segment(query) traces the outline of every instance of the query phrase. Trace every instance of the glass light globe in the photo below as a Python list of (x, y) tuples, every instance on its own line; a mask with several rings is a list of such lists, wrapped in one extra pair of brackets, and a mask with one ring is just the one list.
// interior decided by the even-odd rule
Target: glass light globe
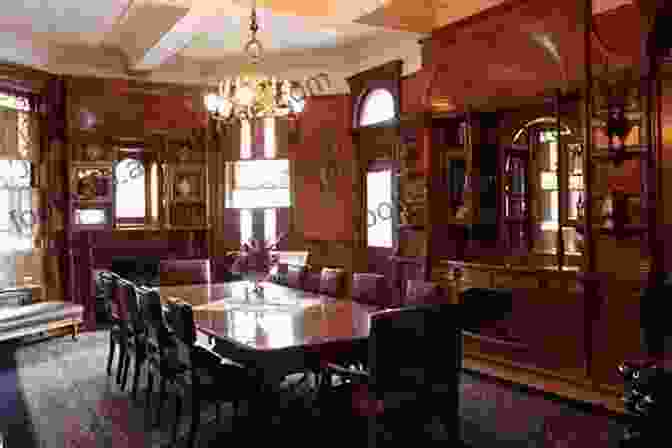
[(204, 101), (206, 109), (210, 112), (214, 112), (217, 111), (219, 101), (217, 95), (213, 93), (210, 93), (204, 97)]
[(233, 103), (232, 105), (231, 101), (226, 100), (222, 100), (218, 108), (219, 113), (225, 116), (229, 116), (233, 107)]
[(248, 106), (252, 104), (255, 97), (255, 90), (248, 84), (243, 84), (237, 89), (236, 96), (236, 100), (239, 104), (243, 105)]

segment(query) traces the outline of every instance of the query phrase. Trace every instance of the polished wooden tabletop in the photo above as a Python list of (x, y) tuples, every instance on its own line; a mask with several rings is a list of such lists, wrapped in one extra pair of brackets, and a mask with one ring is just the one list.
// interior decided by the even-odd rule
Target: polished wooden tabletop
[(218, 339), (234, 342), (247, 348), (260, 351), (316, 346), (327, 343), (368, 338), (370, 329), (370, 315), (378, 308), (351, 301), (345, 297), (337, 299), (314, 293), (285, 287), (277, 284), (263, 282), (263, 297), (252, 292), (252, 284), (248, 282), (233, 282), (224, 284), (198, 285), (156, 288), (164, 300), (180, 299), (193, 304), (195, 321), (199, 330)]

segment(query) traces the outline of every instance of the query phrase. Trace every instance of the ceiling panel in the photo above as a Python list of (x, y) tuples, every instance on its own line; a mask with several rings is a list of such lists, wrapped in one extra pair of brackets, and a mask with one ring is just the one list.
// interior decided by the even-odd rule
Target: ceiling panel
[(0, 27), (21, 32), (41, 33), (48, 33), (51, 39), (58, 41), (71, 41), (79, 35), (78, 41), (84, 40), (101, 39), (105, 32), (109, 30), (128, 6), (129, 0), (14, 0), (3, 2), (0, 18)]
[[(147, 52), (139, 67), (148, 67), (160, 64), (177, 52), (187, 57), (212, 59), (242, 54), (244, 45), (250, 37), (249, 26), (249, 10), (240, 10), (238, 15), (211, 15), (200, 13), (193, 10), (183, 18), (168, 32), (164, 34), (156, 46)], [(257, 36), (268, 53), (307, 49), (319, 49), (334, 48), (380, 31), (378, 28), (352, 23), (335, 23), (331, 20), (282, 15), (274, 13), (267, 9), (260, 9), (257, 14), (260, 29)]]

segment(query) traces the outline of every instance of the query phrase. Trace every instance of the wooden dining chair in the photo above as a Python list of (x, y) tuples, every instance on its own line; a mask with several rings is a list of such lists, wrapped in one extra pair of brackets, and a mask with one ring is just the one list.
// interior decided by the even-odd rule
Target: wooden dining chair
[(119, 279), (118, 283), (121, 296), (121, 300), (125, 301), (126, 309), (128, 313), (128, 320), (130, 331), (126, 340), (126, 348), (124, 351), (123, 370), (121, 386), (121, 390), (125, 390), (127, 382), (128, 372), (132, 359), (134, 362), (133, 374), (132, 396), (134, 400), (136, 398), (140, 375), (147, 357), (146, 338), (146, 329), (144, 321), (141, 316), (139, 298), (137, 288), (134, 283), (124, 279)]
[(385, 445), (389, 437), (393, 438), (395, 444), (406, 442), (417, 444), (446, 440), (459, 441), (458, 401), (460, 372), (462, 360), (461, 333), (459, 306), (450, 304), (416, 306), (378, 312), (371, 316), (371, 332), (368, 343), (368, 370), (361, 370), (330, 364), (328, 379), (337, 375), (352, 380), (339, 385), (326, 381), (320, 393), (320, 407), (337, 416), (353, 415), (353, 427), (366, 428), (369, 447)]
[(421, 280), (407, 280), (406, 289), (403, 302), (403, 306), (411, 306), (425, 304), (447, 303), (448, 299), (442, 287), (438, 283)]
[[(153, 290), (143, 290), (141, 305), (142, 314), (147, 332), (146, 340), (147, 358), (147, 386), (145, 402), (146, 412), (150, 421), (156, 425), (160, 423), (161, 410), (166, 398), (165, 383), (168, 377), (177, 374), (176, 370), (180, 365), (176, 363), (175, 351), (177, 345), (174, 334), (166, 324), (159, 294)], [(153, 386), (155, 375), (160, 381), (163, 386), (160, 391), (159, 400), (156, 407), (156, 417), (154, 422), (150, 413), (151, 407), (151, 396), (153, 392)]]
[(107, 372), (108, 376), (112, 374), (112, 365), (118, 347), (119, 353), (117, 368), (116, 381), (119, 386), (122, 382), (122, 378), (129, 342), (132, 337), (132, 331), (127, 304), (124, 296), (125, 292), (120, 283), (122, 279), (117, 274), (103, 270), (99, 275), (104, 281), (111, 283), (111, 301), (110, 305), (111, 313), (111, 325), (109, 335), (109, 346), (107, 364)]
[(297, 265), (288, 265), (287, 272), (287, 281), (286, 285), (290, 288), (297, 289), (302, 289), (306, 270), (305, 266)]
[(352, 300), (357, 302), (375, 306), (382, 308), (391, 307), (397, 305), (392, 298), (391, 290), (388, 286), (385, 276), (381, 274), (371, 273), (353, 273), (352, 286)]
[(255, 388), (246, 369), (243, 365), (222, 357), (211, 350), (198, 344), (197, 340), (192, 307), (188, 303), (172, 302), (167, 305), (166, 318), (169, 325), (174, 331), (177, 344), (177, 365), (172, 376), (162, 376), (162, 384), (166, 379), (177, 389), (175, 422), (173, 428), (173, 442), (177, 442), (177, 432), (182, 410), (182, 396), (190, 396), (192, 408), (191, 414), (192, 420), (189, 436), (188, 446), (194, 446), (196, 435), (200, 421), (200, 406), (202, 402), (214, 403), (216, 407), (216, 420), (220, 423), (220, 407), (222, 403), (229, 402), (233, 403), (234, 417), (236, 417), (240, 400), (248, 398)]
[(332, 268), (324, 267), (321, 271), (319, 293), (322, 294), (333, 297), (341, 297), (345, 295), (345, 287), (346, 273), (344, 269), (340, 268)]

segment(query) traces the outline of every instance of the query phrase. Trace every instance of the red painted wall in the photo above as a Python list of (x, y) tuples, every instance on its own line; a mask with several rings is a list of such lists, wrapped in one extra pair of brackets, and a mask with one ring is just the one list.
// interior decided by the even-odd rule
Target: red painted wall
[(401, 113), (407, 113), (420, 112), (425, 109), (424, 98), (426, 92), (427, 84), (429, 77), (429, 70), (422, 68), (414, 73), (402, 78), (401, 83)]
[(144, 116), (146, 129), (201, 128), (207, 127), (207, 114), (198, 110), (198, 105), (193, 104), (195, 100), (191, 97), (171, 96), (146, 95), (144, 99)]
[[(289, 158), (297, 161), (295, 174), (297, 184), (295, 200), (295, 206), (301, 210), (302, 223), (297, 223), (297, 228), (302, 229), (306, 239), (349, 241), (353, 240), (352, 207), (352, 161), (354, 157), (352, 138), (349, 133), (351, 126), (351, 104), (349, 95), (309, 97), (304, 111), (299, 120), (301, 138), (299, 143), (289, 144)], [(324, 165), (320, 137), (321, 130), (328, 127), (335, 129), (337, 137), (337, 157), (343, 170), (336, 182), (337, 202), (325, 201), (320, 190), (320, 168)]]

